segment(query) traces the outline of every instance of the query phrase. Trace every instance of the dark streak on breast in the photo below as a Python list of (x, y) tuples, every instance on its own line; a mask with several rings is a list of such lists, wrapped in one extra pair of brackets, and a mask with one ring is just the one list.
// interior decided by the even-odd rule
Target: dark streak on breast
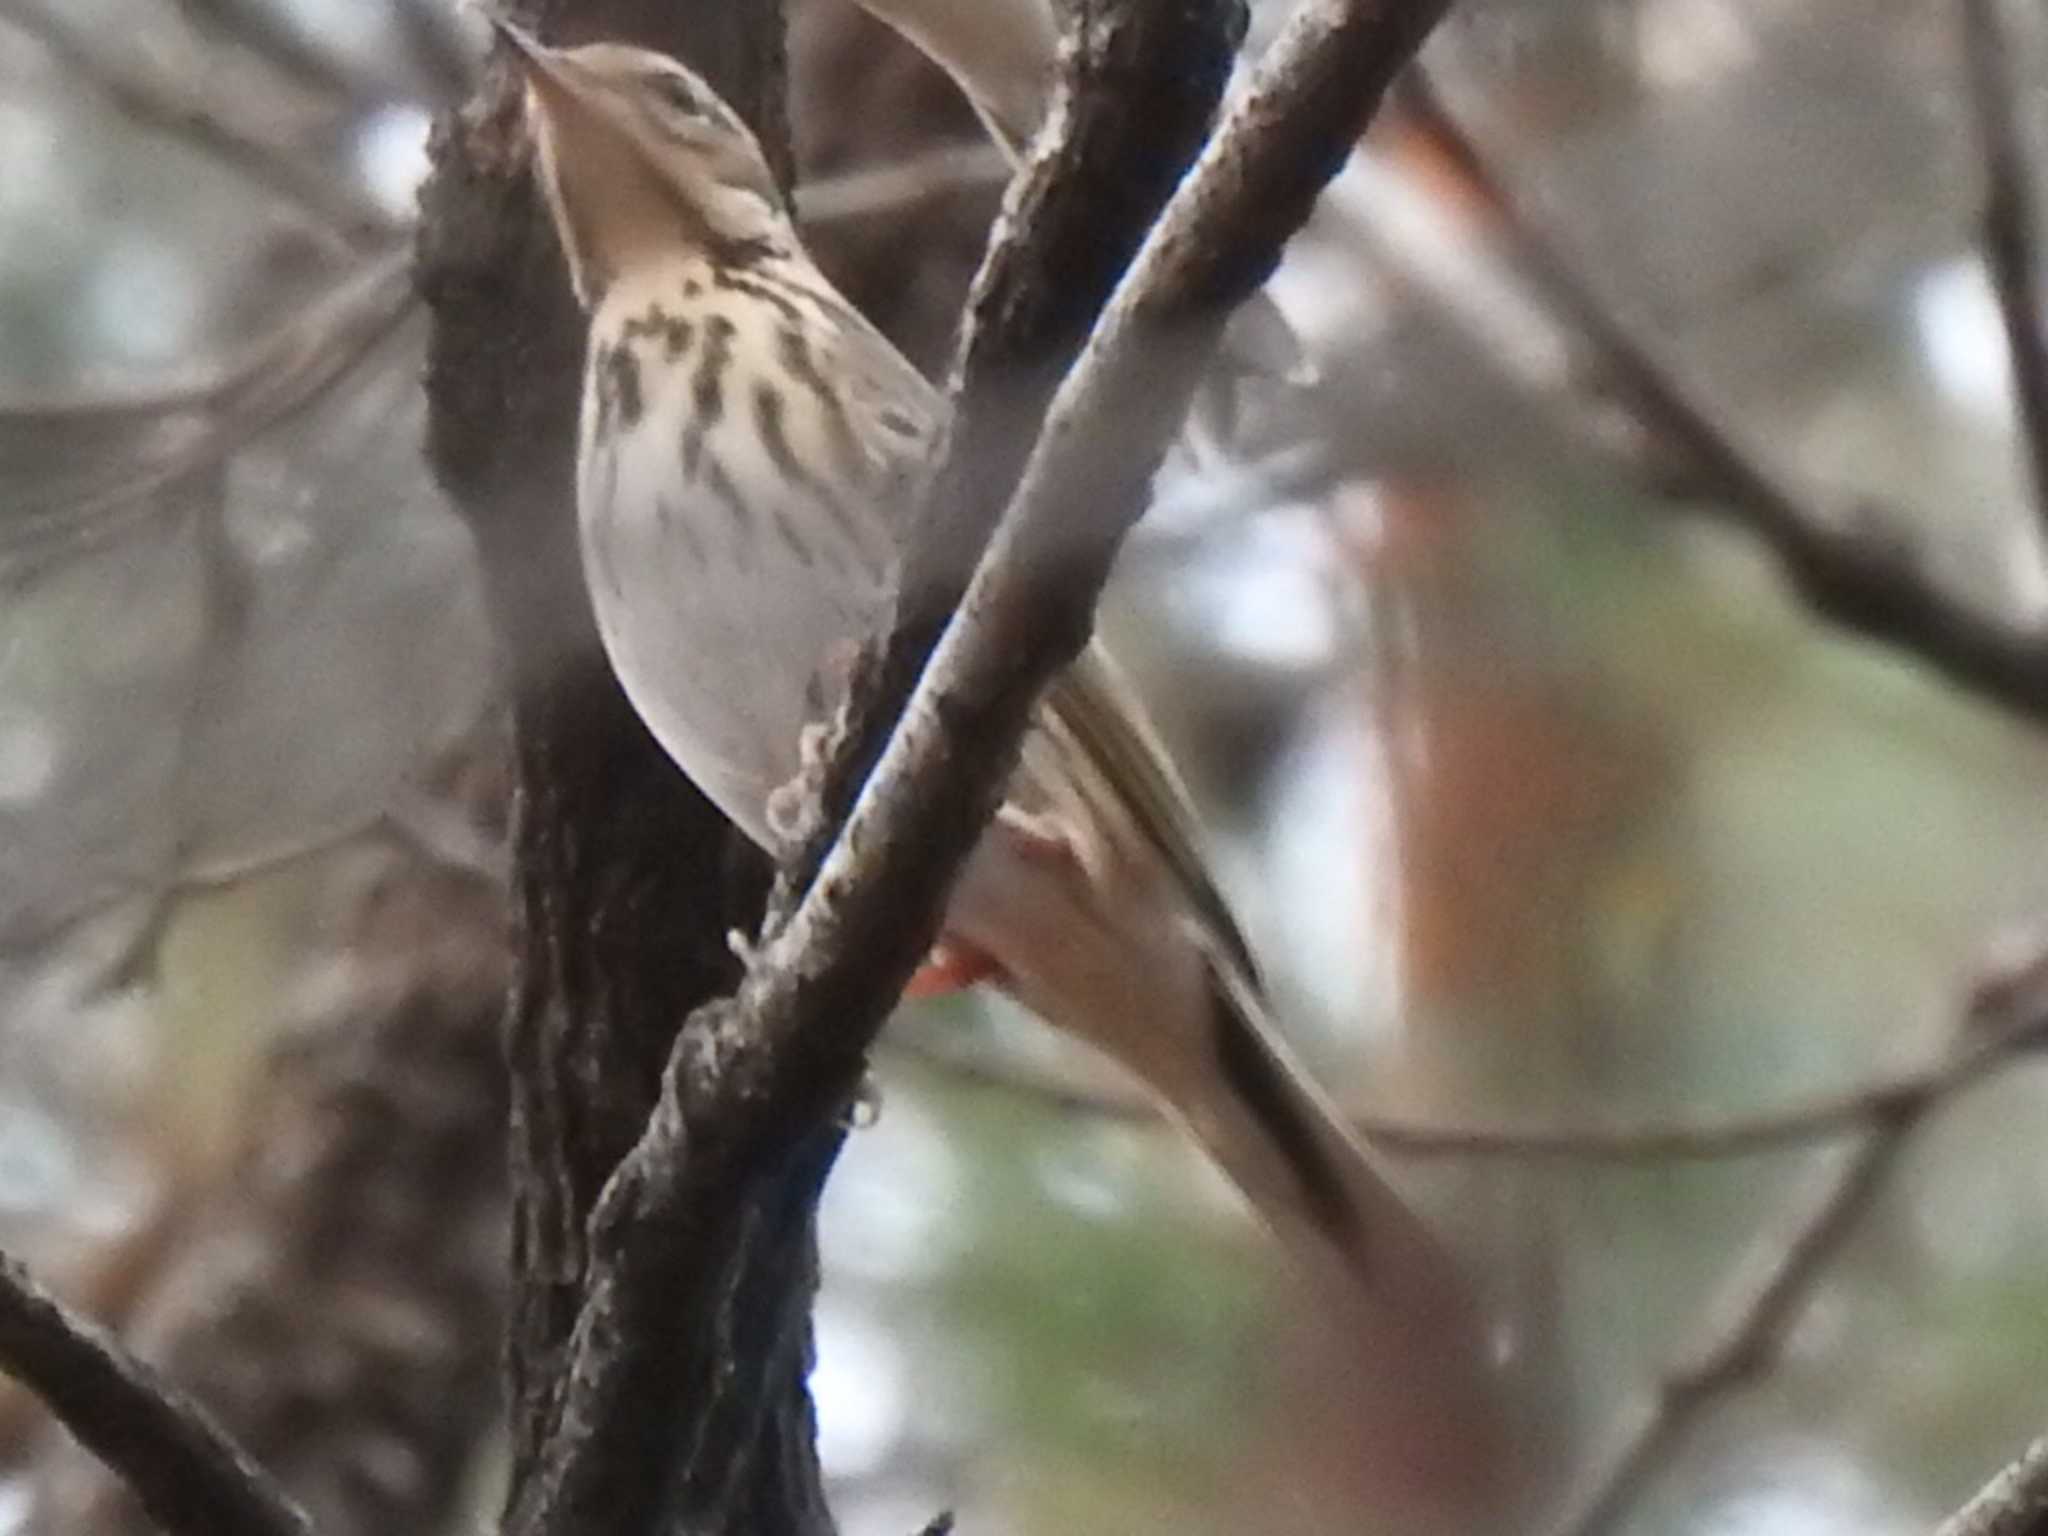
[(694, 565), (701, 567), (707, 564), (706, 551), (702, 537), (691, 519), (689, 508), (664, 494), (657, 503), (657, 523), (664, 535), (674, 540)]
[(755, 534), (755, 517), (723, 463), (715, 453), (707, 452), (702, 455), (701, 483), (729, 512), (734, 529), (733, 547), (735, 565), (746, 567)]
[(695, 476), (705, 435), (723, 417), (725, 379), (731, 360), (731, 341), (735, 331), (732, 321), (724, 316), (714, 314), (704, 321), (704, 346), (691, 383), (692, 410), (684, 432), (682, 447), (683, 465), (686, 476)]
[(782, 286), (729, 268), (713, 267), (712, 272), (713, 287), (757, 301), (775, 310), (782, 319), (790, 323), (800, 323), (802, 317), (798, 306)]
[(764, 448), (773, 464), (792, 484), (802, 490), (829, 517), (847, 542), (860, 547), (863, 543), (859, 523), (833, 483), (813, 471), (796, 452), (788, 436), (785, 423), (786, 402), (781, 391), (770, 381), (762, 380), (755, 383), (754, 406), (756, 428)]
[(622, 328), (622, 335), (628, 339), (661, 339), (665, 360), (671, 363), (678, 362), (689, 350), (694, 334), (692, 323), (685, 317), (665, 311), (657, 305), (651, 305), (643, 314), (627, 320)]
[(605, 431), (615, 414), (618, 428), (629, 430), (638, 424), (644, 408), (639, 363), (630, 342), (623, 340), (611, 347), (602, 360), (599, 384), (599, 432)]
[(848, 417), (844, 403), (819, 368), (807, 338), (800, 327), (788, 324), (778, 331), (778, 353), (780, 362), (792, 380), (809, 392), (824, 416), (828, 433), (848, 477), (856, 483), (864, 482), (871, 472)]
[(781, 244), (769, 236), (729, 237), (711, 236), (705, 240), (705, 248), (712, 264), (714, 282), (719, 282), (723, 272), (758, 268), (783, 251)]

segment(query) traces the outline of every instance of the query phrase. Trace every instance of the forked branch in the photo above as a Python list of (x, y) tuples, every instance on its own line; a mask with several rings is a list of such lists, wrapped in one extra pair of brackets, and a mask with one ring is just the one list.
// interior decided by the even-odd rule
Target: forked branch
[[(1711, 1410), (1772, 1367), (1830, 1267), (1888, 1187), (1912, 1136), (1943, 1099), (1931, 1093), (1892, 1102), (1843, 1161), (1815, 1178), (1774, 1225), (1755, 1241), (1710, 1309), (1703, 1330), (1683, 1347), (1656, 1390), (1631, 1409), (1556, 1526), (1557, 1536), (1600, 1536), (1617, 1528)], [(2036, 951), (1977, 986), (1952, 1037), (1951, 1051), (1962, 1060), (2006, 1040), (2037, 1039), (2048, 1026), (2048, 952)]]
[(1772, 551), (1795, 591), (1818, 615), (1843, 628), (1918, 658), (1958, 686), (2037, 721), (2048, 720), (2048, 630), (2018, 626), (1970, 606), (1940, 585), (1921, 552), (1900, 538), (1895, 517), (1816, 504), (1764, 461), (1601, 297), (1540, 221), (1525, 208), (1510, 175), (1474, 135), (1467, 133), (1422, 71), (1417, 71), (1410, 100), (1413, 109), (1493, 208), (1513, 260), (1534, 291), (1588, 347), (1605, 378), (1656, 444), (1674, 453), (1703, 499), (1700, 509), (1750, 531)]

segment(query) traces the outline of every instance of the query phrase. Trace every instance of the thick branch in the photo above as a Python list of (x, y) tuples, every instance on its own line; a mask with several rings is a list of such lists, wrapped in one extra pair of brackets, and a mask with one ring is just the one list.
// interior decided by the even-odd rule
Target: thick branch
[[(952, 873), (981, 831), (1042, 684), (1086, 642), (1099, 589), (1231, 309), (1256, 289), (1343, 160), (1390, 81), (1432, 26), (1444, 5), (1322, 1), (1304, 9), (1275, 44), (1149, 237), (1053, 407), (997, 534), (851, 815), (795, 914), (773, 937), (741, 996), (759, 1031), (755, 1060), (769, 1098), (791, 1066), (803, 1063), (816, 1019), (878, 1018), (929, 942)], [(844, 1073), (867, 1044), (842, 1031), (830, 1043)]]
[(1967, 606), (1937, 583), (1919, 552), (1900, 539), (1892, 519), (1816, 506), (1767, 466), (1636, 335), (1589, 285), (1576, 265), (1522, 205), (1511, 180), (1483, 145), (1466, 133), (1418, 70), (1411, 99), (1414, 109), (1501, 217), (1502, 232), (1518, 267), (1545, 303), (1585, 341), (1620, 399), (1659, 445), (1678, 453), (1690, 481), (1705, 498), (1701, 509), (1750, 531), (1772, 551), (1795, 591), (1820, 616), (1857, 634), (1917, 657), (1951, 681), (1991, 701), (2040, 721), (2048, 718), (2048, 631), (2016, 626)]
[[(737, 968), (723, 936), (758, 919), (766, 870), (645, 733), (606, 666), (592, 621), (574, 534), (573, 439), (583, 334), (552, 233), (532, 189), (516, 88), (493, 71), (480, 98), (440, 126), (421, 221), (420, 284), (435, 317), (428, 358), (429, 460), (475, 532), (512, 707), (517, 783), (512, 894), (520, 939), (506, 1045), (512, 1090), (513, 1285), (507, 1354), (513, 1502), (528, 1502), (561, 1434), (574, 1326), (586, 1291), (588, 1221), (600, 1191), (647, 1121), (678, 1026), (694, 1006), (732, 985)], [(686, 1259), (693, 1283), (678, 1285), (670, 1309), (618, 1344), (655, 1368), (632, 1435), (587, 1468), (612, 1487), (601, 1528), (619, 1533), (652, 1530), (666, 1470), (690, 1444), (723, 1456), (735, 1513), (728, 1529), (808, 1530), (798, 1513), (822, 1502), (801, 1367), (812, 1286), (809, 1187), (785, 1196), (772, 1177), (719, 1191), (726, 1223)], [(767, 0), (590, 0), (544, 7), (543, 30), (564, 40), (619, 38), (680, 53), (754, 124), (772, 155), (781, 153), (781, 21)], [(769, 1384), (720, 1378), (711, 1368), (724, 1318), (697, 1298), (740, 1294), (771, 1327), (792, 1332), (795, 1361)], [(706, 1384), (751, 1392), (752, 1421), (711, 1423)]]
[(2019, 1459), (2002, 1469), (1989, 1483), (1939, 1526), (1934, 1536), (2044, 1536), (2048, 1531), (2048, 1438), (2036, 1440)]
[(2039, 239), (2039, 211), (2034, 205), (2032, 174), (2012, 78), (2013, 46), (1999, 0), (1962, 0), (1962, 18), (1966, 72), (1981, 145), (1986, 197), (1982, 220), (1984, 250), (2007, 336), (2020, 433), (2027, 458), (2037, 515), (2044, 530), (2048, 532), (2048, 292), (2044, 292)]
[[(761, 1271), (794, 1261), (784, 1234), (804, 1223), (840, 1141), (836, 1119), (856, 1085), (867, 1047), (921, 948), (918, 921), (896, 922), (883, 894), (870, 916), (904, 964), (893, 980), (869, 967), (850, 986), (802, 987), (815, 1029), (800, 1037), (764, 1025), (758, 976), (733, 1004), (717, 1005), (691, 1020), (678, 1040), (656, 1112), (609, 1184), (592, 1224), (593, 1250), (545, 1463), (514, 1510), (509, 1527), (517, 1533), (580, 1531), (628, 1506), (622, 1529), (644, 1529), (648, 1485), (658, 1480), (668, 1512), (660, 1527), (721, 1528), (735, 1519), (731, 1469), (717, 1465), (715, 1446), (755, 1432), (732, 1416), (755, 1411), (765, 1395), (789, 1396), (804, 1367), (802, 1332), (763, 1307)], [(964, 419), (982, 426), (954, 443), (959, 463), (975, 452), (1012, 465), (1021, 460), (1037, 411), (1204, 132), (1229, 70), (1242, 16), (1233, 0), (1218, 0), (1198, 25), (1184, 0), (1150, 0), (1101, 9), (1071, 45), (1082, 90), (1013, 205), (1014, 216), (982, 271), (966, 348)], [(705, 1432), (650, 1447), (648, 1425), (672, 1398)]]
[(38, 1395), (86, 1447), (120, 1473), (161, 1528), (172, 1536), (310, 1536), (310, 1523), (273, 1480), (194, 1402), (123, 1351), (112, 1337), (40, 1289), (12, 1258), (0, 1254), (0, 1365)]

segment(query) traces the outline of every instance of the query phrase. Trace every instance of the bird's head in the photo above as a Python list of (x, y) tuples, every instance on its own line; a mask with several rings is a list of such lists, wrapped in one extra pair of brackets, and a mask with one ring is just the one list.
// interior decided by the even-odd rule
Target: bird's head
[(715, 262), (744, 262), (791, 239), (779, 188), (758, 141), (748, 127), (701, 77), (661, 52), (614, 43), (552, 49), (501, 16), (491, 15), (492, 24), (516, 57), (526, 82), (526, 109), (545, 193), (580, 302), (592, 309), (610, 283), (637, 263), (693, 249)]

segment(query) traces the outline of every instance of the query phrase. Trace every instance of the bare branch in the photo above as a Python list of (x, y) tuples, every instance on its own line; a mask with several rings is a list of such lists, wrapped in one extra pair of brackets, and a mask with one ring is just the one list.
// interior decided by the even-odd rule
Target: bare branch
[(793, 197), (800, 220), (808, 230), (895, 212), (925, 201), (964, 191), (1001, 187), (1012, 175), (1011, 163), (994, 146), (976, 143), (943, 145), (896, 162), (812, 181), (798, 186)]
[[(1032, 294), (1035, 312), (1002, 280), (1045, 260), (1027, 241), (1090, 240), (1150, 216), (1126, 186), (1107, 226), (1101, 214), (1061, 225), (1059, 169), (1085, 129), (1123, 122), (1164, 24), (1175, 41), (1170, 101), (1195, 132), (1206, 113), (1190, 61), (1208, 56), (1218, 88), (1235, 39), (1206, 30), (1196, 53), (1186, 6), (1124, 7), (1095, 19), (1082, 44), (1139, 46), (1115, 93), (1077, 95), (1010, 203), (1013, 219), (977, 283), (963, 367), (971, 403), (934, 483), (965, 488), (944, 510), (973, 530), (982, 506), (1006, 504), (996, 535), (853, 810), (792, 911), (772, 922), (735, 999), (703, 1009), (679, 1035), (656, 1110), (600, 1199), (591, 1223), (591, 1261), (558, 1410), (554, 1469), (507, 1525), (518, 1536), (578, 1528), (584, 1512), (615, 1504), (601, 1447), (630, 1433), (635, 1380), (672, 1365), (621, 1357), (616, 1345), (678, 1308), (677, 1287), (695, 1279), (683, 1257), (720, 1238), (732, 1187), (762, 1178), (763, 1168), (818, 1170), (837, 1148), (814, 1129), (846, 1107), (874, 1035), (931, 940), (953, 873), (987, 822), (1042, 684), (1085, 643), (1098, 591), (1232, 308), (1262, 282), (1400, 68), (1432, 26), (1443, 6), (1314, 0), (1276, 43), (1154, 225), (1052, 406), (1013, 496), (1002, 473), (1018, 462), (1015, 376), (995, 366), (1020, 335), (1057, 348), (1073, 293)], [(831, 788), (857, 784), (863, 732), (888, 728), (887, 688), (904, 686), (925, 653), (924, 613), (903, 618)], [(1115, 173), (1114, 145), (1092, 146), (1091, 178)], [(983, 395), (992, 371), (1010, 414), (1006, 422)], [(1172, 160), (1155, 144), (1150, 168), (1172, 185)], [(669, 1475), (687, 1484), (709, 1470), (685, 1465)], [(694, 1299), (735, 1308), (733, 1290)], [(1068, 514), (1082, 506), (1099, 520), (1077, 528)], [(1145, 100), (1156, 134), (1165, 106)], [(1054, 206), (1043, 223), (1018, 211)], [(779, 1354), (752, 1368), (787, 1369)]]
[[(1758, 1378), (1773, 1365), (1829, 1267), (1887, 1187), (1906, 1146), (1942, 1096), (1932, 1091), (1891, 1102), (1874, 1115), (1869, 1132), (1840, 1165), (1817, 1177), (1771, 1229), (1759, 1237), (1709, 1313), (1707, 1324), (1666, 1374), (1656, 1393), (1629, 1412), (1555, 1529), (1559, 1536), (1595, 1536), (1615, 1529), (1704, 1419), (1728, 1394)], [(1979, 983), (1954, 1038), (1953, 1051), (1960, 1061), (2001, 1040), (2038, 1036), (2048, 1025), (2048, 951), (2036, 951), (2016, 965)]]
[[(647, 1495), (627, 1484), (645, 1478), (648, 1406), (699, 1363), (620, 1345), (672, 1332), (678, 1310), (718, 1322), (723, 1366), (690, 1410), (701, 1421), (745, 1404), (746, 1377), (774, 1380), (801, 1369), (800, 1340), (760, 1333), (772, 1322), (743, 1300), (755, 1286), (746, 1265), (790, 1262), (790, 1253), (753, 1252), (729, 1230), (736, 1196), (772, 1176), (792, 1200), (812, 1201), (844, 1133), (837, 1119), (857, 1085), (866, 1049), (923, 949), (947, 880), (990, 807), (980, 802), (998, 778), (999, 759), (987, 758), (962, 779), (972, 822), (948, 818), (950, 862), (922, 870), (921, 838), (900, 838), (892, 856), (911, 867), (922, 902), (870, 889), (857, 938), (841, 926), (808, 957), (783, 928), (777, 962), (754, 968), (737, 997), (700, 1010), (678, 1035), (656, 1106), (638, 1142), (618, 1165), (590, 1220), (590, 1255), (546, 1460), (507, 1521), (515, 1536), (585, 1529), (598, 1512), (638, 1506)], [(1035, 214), (1011, 222), (979, 279), (966, 371), (984, 442), (1000, 446), (999, 462), (1020, 463), (1036, 413), (1019, 405), (1020, 386), (1046, 396), (1200, 142), (1222, 91), (1241, 32), (1242, 12), (1232, 1), (1133, 0), (1091, 9), (1070, 43), (1069, 62), (1080, 77), (1072, 107), (1017, 195)], [(701, 1462), (692, 1454), (651, 1468), (673, 1499), (694, 1509), (725, 1504), (727, 1471)], [(833, 926), (837, 878), (828, 871), (813, 885)], [(1034, 685), (1026, 683), (1006, 748), (1012, 757)], [(1005, 484), (975, 488), (999, 510)], [(732, 1255), (723, 1268), (706, 1258), (722, 1250)]]
[[(99, 390), (71, 400), (0, 401), (0, 436), (32, 437), (66, 429), (103, 435), (95, 453), (68, 455), (65, 466), (84, 478), (43, 496), (17, 489), (0, 525), (0, 559), (12, 576), (96, 546), (135, 518), (150, 515), (162, 493), (213, 465), (322, 397), (410, 316), (416, 303), (409, 251), (394, 249), (372, 259), (213, 377), (178, 380), (156, 391)], [(137, 435), (133, 428), (153, 416), (162, 433)]]
[(105, 34), (63, 19), (41, 0), (5, 0), (0, 17), (38, 40), (74, 75), (104, 95), (115, 109), (145, 129), (169, 137), (211, 157), (279, 197), (344, 246), (362, 251), (382, 244), (403, 226), (361, 188), (335, 170), (284, 149), (269, 135), (234, 120), (184, 82), (135, 64), (107, 44)]
[[(2022, 1020), (2008, 1031), (1975, 1038), (1923, 1067), (1777, 1109), (1693, 1124), (1661, 1119), (1638, 1125), (1571, 1127), (1431, 1123), (1395, 1115), (1354, 1111), (1347, 1119), (1376, 1149), (1396, 1157), (1633, 1165), (1730, 1159), (1794, 1149), (1864, 1131), (1908, 1106), (1950, 1099), (2048, 1043), (2048, 1015)], [(970, 1086), (1021, 1095), (1055, 1110), (1139, 1123), (1157, 1119), (1160, 1111), (1140, 1093), (1027, 1066), (992, 1062), (971, 1047), (897, 1035), (884, 1042), (884, 1050)]]
[(1857, 634), (1917, 657), (1951, 681), (1984, 698), (2037, 720), (2048, 718), (2048, 631), (2016, 626), (1967, 606), (1936, 583), (1920, 553), (1900, 540), (1895, 519), (1816, 506), (1761, 461), (1619, 318), (1523, 205), (1508, 175), (1447, 108), (1422, 69), (1415, 71), (1409, 103), (1420, 121), (1455, 159), (1500, 218), (1502, 236), (1527, 280), (1564, 323), (1584, 339), (1621, 399), (1659, 444), (1677, 452), (1705, 501), (1701, 509), (1748, 530), (1773, 551), (1794, 589), (1817, 614)]
[(314, 46), (292, 25), (284, 9), (261, 0), (171, 0), (189, 24), (215, 38), (247, 49), (284, 77), (313, 94), (341, 103), (365, 98), (375, 87), (330, 51)]
[(74, 1435), (127, 1481), (154, 1519), (172, 1536), (310, 1536), (311, 1524), (270, 1477), (212, 1421), (203, 1408), (126, 1353), (112, 1337), (42, 1290), (12, 1258), (0, 1253), (0, 1365), (43, 1400)]
[(2039, 211), (2034, 205), (2031, 171), (2012, 79), (2013, 46), (1999, 0), (1963, 0), (1961, 11), (1966, 75), (1981, 145), (1986, 199), (1981, 221), (1984, 253), (2002, 315), (2008, 345), (2020, 434), (2027, 457), (2038, 520), (2048, 532), (2048, 329), (2048, 292), (2044, 292), (2039, 239)]
[[(307, 974), (238, 1114), (239, 1144), (231, 1162), (176, 1197), (123, 1330), (133, 1347), (205, 1399), (211, 1411), (310, 1512), (324, 1536), (442, 1529), (496, 1408), (495, 1381), (504, 1295), (505, 1077), (496, 1034), (507, 978), (502, 887), (466, 870), (426, 863), (408, 853), (357, 862), (335, 888), (336, 954)], [(38, 1529), (146, 1536), (146, 1515), (88, 1458), (53, 1447), (34, 1463)]]
[(2048, 1438), (2037, 1439), (2019, 1459), (2001, 1470), (1967, 1503), (1941, 1523), (1934, 1536), (2041, 1536), (2048, 1531)]
[(471, 86), (472, 64), (456, 36), (448, 10), (436, 0), (394, 0), (394, 20), (408, 55), (436, 103), (444, 106), (459, 102)]

